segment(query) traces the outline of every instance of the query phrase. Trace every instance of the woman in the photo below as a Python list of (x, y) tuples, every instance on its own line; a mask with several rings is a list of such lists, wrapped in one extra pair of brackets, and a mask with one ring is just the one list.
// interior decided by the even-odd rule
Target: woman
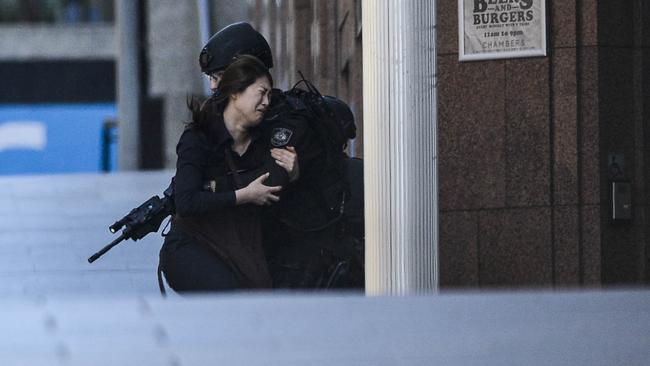
[(194, 118), (182, 135), (177, 146), (178, 161), (174, 184), (176, 211), (170, 231), (161, 250), (161, 267), (170, 286), (178, 292), (230, 290), (240, 288), (270, 288), (271, 282), (261, 242), (260, 213), (261, 206), (277, 202), (281, 186), (298, 177), (297, 159), (294, 149), (274, 149), (269, 153), (268, 139), (262, 138), (258, 126), (268, 106), (273, 80), (263, 63), (251, 56), (240, 56), (223, 73), (217, 93), (200, 107), (194, 100), (190, 106)]

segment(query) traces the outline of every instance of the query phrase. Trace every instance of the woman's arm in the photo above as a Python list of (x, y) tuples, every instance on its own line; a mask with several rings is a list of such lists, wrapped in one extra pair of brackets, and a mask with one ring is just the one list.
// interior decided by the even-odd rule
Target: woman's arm
[(236, 203), (236, 196), (234, 191), (222, 192), (214, 193), (203, 190), (204, 178), (203, 174), (208, 162), (209, 150), (207, 142), (198, 131), (192, 130), (186, 130), (181, 137), (177, 146), (177, 168), (174, 187), (176, 211), (180, 216), (195, 216), (200, 215), (230, 207), (234, 207)]
[[(279, 200), (277, 193), (281, 190), (281, 186), (271, 186), (265, 185), (269, 173), (263, 174), (245, 187), (235, 191), (217, 192), (211, 192), (203, 190), (204, 178), (203, 174), (208, 164), (209, 149), (206, 141), (197, 131), (186, 131), (182, 135), (177, 148), (178, 157), (174, 191), (175, 195), (176, 212), (181, 216), (196, 216), (247, 203), (259, 205), (267, 205)], [(276, 166), (276, 176), (288, 176), (282, 168)], [(285, 174), (278, 174), (277, 170), (282, 170)]]

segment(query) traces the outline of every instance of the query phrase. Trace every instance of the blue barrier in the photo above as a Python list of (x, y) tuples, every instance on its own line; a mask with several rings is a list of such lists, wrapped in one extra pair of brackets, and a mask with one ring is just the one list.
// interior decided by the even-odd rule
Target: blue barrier
[[(102, 126), (106, 120), (113, 119), (116, 114), (116, 105), (112, 103), (100, 104), (54, 104), (32, 105), (0, 105), (0, 175), (15, 174), (44, 174), (57, 173), (100, 172), (107, 158), (102, 156)], [(117, 167), (116, 139), (111, 139), (108, 150), (111, 171)]]

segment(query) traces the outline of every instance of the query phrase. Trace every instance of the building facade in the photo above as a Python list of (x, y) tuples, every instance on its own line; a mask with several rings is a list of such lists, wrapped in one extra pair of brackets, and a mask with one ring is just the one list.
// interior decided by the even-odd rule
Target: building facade
[[(649, 280), (648, 249), (648, 169), (649, 123), (647, 82), (650, 63), (646, 37), (650, 28), (650, 6), (642, 1), (621, 2), (588, 0), (547, 1), (548, 57), (459, 63), (458, 55), (457, 1), (438, 1), (439, 120), (440, 240), (441, 283), (453, 287), (586, 286), (647, 284)], [(632, 219), (614, 223), (612, 215), (614, 180), (631, 182)], [(614, 164), (619, 164), (621, 171), (613, 172)]]
[(103, 126), (114, 118), (116, 113), (115, 92), (116, 88), (114, 19), (111, 1), (75, 2), (53, 1), (27, 1), (5, 0), (0, 2), (0, 174), (24, 174), (94, 172), (114, 168), (114, 161), (108, 158), (111, 144), (105, 136)]
[[(438, 91), (439, 271), (441, 288), (542, 287), (567, 287), (647, 284), (650, 280), (648, 230), (648, 170), (644, 162), (650, 157), (647, 81), (650, 62), (646, 38), (650, 24), (650, 7), (640, 0), (625, 2), (587, 0), (547, 1), (547, 56), (518, 59), (458, 62), (458, 0), (438, 0), (437, 5), (437, 55)], [(256, 1), (251, 4), (251, 19), (270, 41), (276, 56), (275, 76), (284, 88), (296, 81), (298, 69), (328, 93), (336, 94), (353, 104), (358, 122), (362, 122), (361, 1)], [(613, 181), (631, 182), (632, 220), (612, 221)], [(354, 152), (360, 156), (363, 137), (359, 136)], [(612, 173), (613, 163), (619, 164), (620, 172)]]

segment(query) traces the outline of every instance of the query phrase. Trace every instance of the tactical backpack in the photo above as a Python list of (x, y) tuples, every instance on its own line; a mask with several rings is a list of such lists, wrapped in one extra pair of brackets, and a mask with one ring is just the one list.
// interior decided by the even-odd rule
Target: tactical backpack
[[(346, 104), (338, 98), (330, 96), (323, 96), (313, 84), (309, 81), (300, 73), (301, 79), (289, 90), (283, 93), (294, 109), (305, 109), (310, 116), (310, 122), (312, 127), (317, 133), (322, 140), (326, 149), (326, 153), (333, 157), (342, 153), (346, 146), (348, 140), (356, 137), (356, 127), (352, 112)], [(299, 84), (304, 84), (306, 89), (299, 88)]]
[[(283, 105), (279, 107), (283, 112), (285, 118), (298, 118), (307, 123), (322, 151), (322, 157), (318, 168), (319, 172), (317, 177), (312, 176), (308, 183), (309, 187), (305, 187), (305, 180), (298, 183), (303, 185), (303, 189), (296, 192), (288, 193), (289, 199), (300, 203), (294, 204), (291, 210), (283, 210), (285, 215), (280, 215), (282, 221), (289, 227), (298, 231), (305, 232), (320, 231), (339, 221), (343, 216), (346, 202), (350, 197), (348, 179), (345, 168), (345, 159), (348, 158), (344, 151), (348, 140), (356, 136), (356, 128), (353, 115), (347, 104), (334, 97), (322, 95), (315, 86), (301, 75), (301, 80), (289, 90), (282, 93)], [(311, 206), (306, 201), (318, 200), (320, 202)], [(311, 194), (301, 195), (306, 190), (311, 190)]]

